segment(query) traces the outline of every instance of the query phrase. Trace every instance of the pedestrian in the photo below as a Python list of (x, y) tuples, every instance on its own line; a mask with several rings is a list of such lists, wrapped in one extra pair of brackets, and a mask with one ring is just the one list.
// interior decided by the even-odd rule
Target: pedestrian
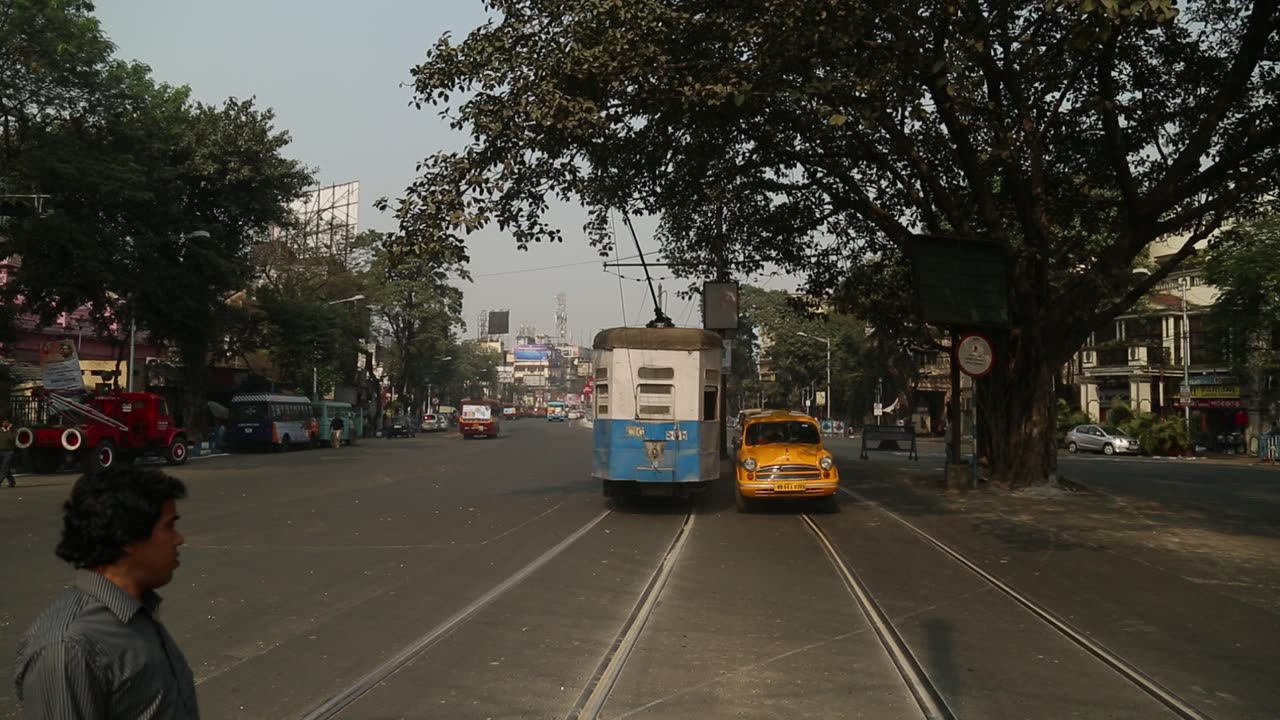
[(16, 479), (12, 469), (12, 464), (16, 449), (16, 430), (8, 417), (0, 418), (0, 486), (6, 479), (10, 488), (16, 487)]
[(345, 428), (344, 421), (341, 415), (335, 415), (330, 425), (331, 443), (333, 448), (340, 448), (341, 442), (341, 436)]
[(56, 554), (76, 568), (74, 582), (30, 626), (19, 643), (15, 675), (17, 695), (23, 718), (127, 718), (139, 720), (199, 720), (193, 672), (159, 617), (161, 599), (156, 590), (168, 584), (180, 563), (178, 549), (185, 540), (175, 526), (179, 517), (175, 503), (187, 495), (182, 482), (157, 470), (123, 466), (80, 477), (63, 507), (63, 532)]

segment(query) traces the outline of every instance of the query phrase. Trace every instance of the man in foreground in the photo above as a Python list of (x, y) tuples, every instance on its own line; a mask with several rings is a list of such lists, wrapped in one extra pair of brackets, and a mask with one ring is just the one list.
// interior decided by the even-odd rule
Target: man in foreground
[(74, 583), (28, 628), (19, 645), (14, 677), (24, 718), (33, 720), (129, 718), (139, 720), (195, 720), (199, 718), (192, 671), (158, 616), (161, 599), (155, 590), (169, 583), (179, 563), (178, 548), (185, 540), (177, 528), (177, 501), (187, 494), (182, 482), (161, 472), (132, 466), (81, 476), (64, 506), (64, 529), (56, 554), (76, 568)]

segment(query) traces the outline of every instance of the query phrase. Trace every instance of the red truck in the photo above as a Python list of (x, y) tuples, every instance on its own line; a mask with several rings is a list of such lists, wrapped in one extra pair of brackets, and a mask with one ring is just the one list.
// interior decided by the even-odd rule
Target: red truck
[(161, 456), (171, 465), (183, 464), (188, 456), (187, 433), (174, 422), (164, 397), (154, 393), (112, 391), (91, 396), (83, 402), (52, 392), (40, 394), (42, 414), (48, 419), (44, 424), (20, 427), (15, 434), (16, 445), (30, 454), (33, 468), (38, 473), (55, 472), (69, 459), (79, 464), (85, 472), (93, 472), (146, 455)]

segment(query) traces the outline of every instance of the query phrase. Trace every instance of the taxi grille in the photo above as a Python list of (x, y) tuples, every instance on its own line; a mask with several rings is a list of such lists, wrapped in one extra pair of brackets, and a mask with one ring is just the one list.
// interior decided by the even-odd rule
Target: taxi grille
[(811, 465), (788, 464), (784, 465), (765, 466), (758, 469), (756, 473), (757, 479), (765, 481), (787, 481), (821, 479), (821, 469)]

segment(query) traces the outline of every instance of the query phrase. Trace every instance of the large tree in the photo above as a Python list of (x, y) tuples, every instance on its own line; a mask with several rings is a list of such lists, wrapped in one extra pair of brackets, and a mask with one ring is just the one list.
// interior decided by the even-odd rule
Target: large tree
[[(391, 253), (380, 244), (375, 252), (368, 272), (367, 291), (377, 324), (386, 329), (392, 340), (392, 360), (389, 365), (391, 383), (403, 401), (401, 410), (408, 410), (424, 401), (424, 388), (429, 384), (439, 384), (438, 376), (447, 371), (439, 359), (451, 356), (455, 341), (454, 332), (465, 327), (462, 317), (462, 291), (449, 283), (449, 265), (430, 253), (399, 255)], [(454, 359), (455, 366), (463, 361), (460, 352)]]
[[(1010, 256), (1012, 330), (994, 334), (998, 363), (979, 389), (990, 420), (993, 479), (1006, 485), (1045, 481), (1055, 476), (1053, 376), (1094, 328), (1129, 307), (1226, 221), (1257, 212), (1280, 179), (1279, 0), (1198, 0), (1176, 9), (1171, 0), (749, 0), (733, 3), (663, 0), (489, 0), (496, 17), (458, 43), (445, 35), (413, 71), (419, 104), (437, 106), (472, 139), (465, 148), (428, 157), (397, 208), (403, 226), (436, 245), (461, 245), (475, 228), (495, 221), (521, 243), (559, 239), (562, 233), (545, 214), (551, 199), (577, 200), (594, 211), (587, 231), (605, 243), (609, 210), (660, 215), (669, 258), (707, 275), (777, 262), (830, 290), (860, 264), (898, 259), (920, 232), (995, 243)], [(1129, 268), (1153, 240), (1172, 235), (1186, 241), (1148, 277), (1134, 276)]]
[(225, 300), (250, 282), (250, 249), (267, 235), (269, 227), (286, 219), (286, 206), (311, 180), (308, 170), (282, 154), (290, 136), (274, 128), (274, 114), (246, 99), (211, 105), (191, 101), (189, 89), (156, 83), (145, 65), (110, 60), (99, 68), (96, 83), (79, 100), (72, 113), (28, 114), (29, 121), (8, 167), (10, 177), (51, 197), (56, 210), (51, 216), (17, 218), (0, 238), (0, 256), (20, 255), (23, 267), (3, 290), (7, 297), (22, 296), (25, 308), (48, 320), (58, 313), (89, 306), (103, 333), (123, 340), (130, 322), (173, 345), (184, 372), (185, 417), (197, 433), (201, 430), (211, 356), (217, 354), (230, 313)]

